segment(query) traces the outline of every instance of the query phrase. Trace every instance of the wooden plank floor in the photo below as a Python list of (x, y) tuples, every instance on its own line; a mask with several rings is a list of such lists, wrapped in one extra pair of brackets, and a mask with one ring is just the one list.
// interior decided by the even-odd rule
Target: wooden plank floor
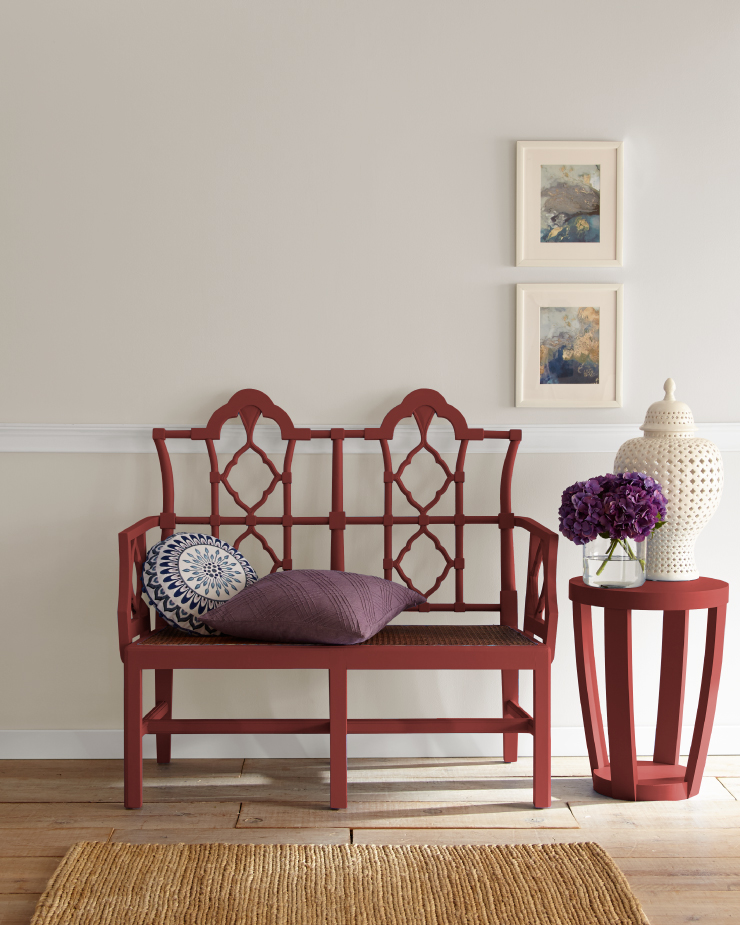
[(155, 843), (186, 842), (368, 844), (537, 844), (596, 840), (615, 858), (642, 902), (652, 925), (740, 923), (740, 758), (710, 758), (701, 793), (691, 801), (631, 804), (601, 797), (591, 789), (586, 758), (553, 758), (553, 807), (535, 811), (531, 805), (531, 758), (510, 766), (493, 759), (357, 759), (350, 761), (350, 805), (345, 812), (328, 810), (328, 761), (321, 759), (174, 760), (168, 767), (145, 762), (145, 806), (140, 811), (126, 811), (122, 804), (122, 763), (118, 761), (0, 761), (0, 925), (28, 925), (37, 899), (66, 849), (76, 841)]

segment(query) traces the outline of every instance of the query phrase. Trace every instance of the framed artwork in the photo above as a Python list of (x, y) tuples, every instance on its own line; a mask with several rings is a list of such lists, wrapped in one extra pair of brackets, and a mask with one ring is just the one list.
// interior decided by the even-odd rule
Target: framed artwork
[(623, 147), (621, 142), (573, 142), (518, 141), (517, 146), (517, 207), (516, 266), (622, 266), (622, 193)]
[(605, 408), (622, 406), (622, 330), (623, 284), (586, 283), (582, 284), (517, 284), (517, 331), (516, 406), (521, 407)]

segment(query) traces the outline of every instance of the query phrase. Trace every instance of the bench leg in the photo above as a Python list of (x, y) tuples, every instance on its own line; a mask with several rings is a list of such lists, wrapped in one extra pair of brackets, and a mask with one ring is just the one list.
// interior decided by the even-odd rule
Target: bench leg
[[(167, 719), (172, 719), (173, 669), (155, 669), (155, 703), (166, 702), (169, 710), (160, 718)], [(156, 738), (156, 752), (158, 764), (169, 764), (171, 759), (171, 734), (157, 733)]]
[[(503, 717), (507, 717), (507, 710), (506, 705), (509, 700), (518, 704), (519, 694), (519, 670), (509, 670), (501, 671), (502, 689)], [(517, 762), (518, 756), (518, 733), (512, 732), (503, 734), (503, 760), (507, 763)]]
[(127, 662), (124, 667), (124, 804), (127, 809), (141, 808), (143, 801), (143, 777), (142, 720), (143, 710), (142, 687), (142, 670)]
[(534, 670), (534, 708), (533, 715), (534, 723), (533, 748), (534, 752), (533, 769), (533, 800), (535, 808), (545, 808), (551, 806), (551, 759), (550, 670), (549, 652), (548, 657), (542, 666)]
[(330, 739), (330, 809), (347, 808), (347, 668), (331, 668), (329, 673)]

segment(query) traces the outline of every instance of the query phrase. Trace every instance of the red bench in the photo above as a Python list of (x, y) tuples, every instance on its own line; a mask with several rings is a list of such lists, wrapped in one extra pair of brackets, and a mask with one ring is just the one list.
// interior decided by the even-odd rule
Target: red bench
[[(232, 733), (328, 733), (330, 738), (330, 806), (337, 809), (347, 806), (347, 734), (427, 732), (503, 733), (505, 762), (516, 761), (519, 732), (534, 736), (534, 806), (550, 806), (550, 665), (554, 655), (557, 621), (555, 580), (558, 535), (529, 519), (511, 512), (511, 478), (522, 431), (494, 431), (468, 427), (463, 415), (434, 390), (416, 390), (387, 414), (379, 427), (321, 430), (295, 427), (288, 415), (259, 390), (242, 390), (213, 414), (205, 428), (153, 431), (163, 482), (163, 510), (120, 533), (119, 638), (124, 670), (125, 806), (142, 807), (142, 736), (155, 733), (158, 763), (170, 762), (171, 734)], [(382, 528), (384, 541), (383, 566), (385, 579), (396, 576), (413, 588), (401, 564), (413, 541), (425, 535), (443, 556), (444, 569), (431, 589), (420, 592), (430, 597), (454, 570), (454, 603), (429, 602), (418, 607), (421, 612), (498, 612), (498, 625), (390, 625), (368, 641), (354, 646), (262, 644), (224, 636), (190, 636), (168, 626), (157, 616), (152, 630), (150, 611), (142, 596), (141, 570), (146, 554), (146, 532), (159, 527), (163, 539), (184, 528), (219, 534), (219, 528), (232, 524), (244, 530), (234, 545), (253, 535), (273, 560), (272, 571), (292, 568), (292, 530), (308, 524), (330, 529), (330, 569), (344, 569), (344, 528), (362, 524)], [(329, 675), (329, 719), (174, 719), (172, 715), (173, 669), (241, 668), (325, 668)], [(502, 670), (502, 718), (352, 719), (347, 716), (347, 672), (354, 669)], [(292, 466), (297, 441), (332, 440), (332, 509), (321, 517), (295, 516), (292, 505)], [(343, 452), (345, 439), (376, 441), (383, 456), (384, 509), (369, 515), (345, 512), (343, 500)], [(464, 532), (471, 525), (494, 525), (501, 531), (500, 600), (494, 603), (470, 603), (464, 598)], [(171, 438), (205, 442), (210, 464), (210, 512), (199, 516), (176, 513), (173, 474), (167, 443)], [(506, 440), (498, 514), (465, 513), (465, 456), (470, 441)], [(404, 484), (402, 475), (415, 455), (423, 450), (431, 453), (445, 476), (441, 487), (429, 503), (419, 504)], [(246, 503), (229, 481), (233, 468), (248, 449), (257, 453), (270, 471), (271, 482), (255, 503)], [(529, 532), (529, 545), (523, 623), (519, 629), (513, 535), (515, 527)], [(275, 422), (287, 444), (281, 470), (255, 442), (255, 426), (261, 417)], [(400, 421), (413, 417), (420, 431), (420, 443), (394, 468), (389, 444)], [(452, 469), (429, 442), (429, 427), (435, 415), (452, 425), (458, 455)], [(213, 442), (219, 439), (224, 423), (238, 417), (247, 435), (243, 446), (223, 468)], [(518, 671), (534, 672), (534, 716), (530, 716), (519, 704)], [(155, 707), (142, 716), (142, 670), (155, 671)], [(266, 525), (282, 527), (282, 550), (278, 554), (259, 531)], [(436, 525), (454, 525), (454, 549), (449, 553), (434, 532)], [(240, 516), (221, 516), (220, 501), (224, 489), (234, 498)], [(454, 496), (454, 514), (435, 514), (434, 508), (449, 488)], [(396, 525), (417, 528), (401, 550), (393, 543)], [(268, 497), (283, 495), (278, 517), (260, 513)], [(414, 511), (412, 516), (395, 516), (393, 502), (400, 492)]]

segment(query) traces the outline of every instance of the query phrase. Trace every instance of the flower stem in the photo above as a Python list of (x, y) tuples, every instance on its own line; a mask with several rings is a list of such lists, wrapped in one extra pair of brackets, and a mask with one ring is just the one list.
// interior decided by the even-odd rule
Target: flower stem
[(630, 558), (640, 563), (642, 572), (645, 570), (645, 559), (635, 556), (630, 545), (628, 540), (622, 540), (621, 543), (628, 553)]
[(634, 560), (636, 558), (632, 551), (628, 540), (622, 539), (618, 541), (623, 548), (624, 548), (628, 555), (630, 559)]
[(632, 560), (639, 561), (642, 571), (645, 571), (645, 560), (635, 556), (627, 539), (614, 538), (611, 542), (604, 560), (596, 573), (597, 576), (601, 575), (607, 564), (612, 558), (617, 546), (621, 546)]
[(620, 541), (617, 539), (613, 539), (610, 544), (606, 557), (604, 561), (596, 572), (597, 576), (601, 574), (604, 570), (607, 564), (611, 559), (617, 546)]

